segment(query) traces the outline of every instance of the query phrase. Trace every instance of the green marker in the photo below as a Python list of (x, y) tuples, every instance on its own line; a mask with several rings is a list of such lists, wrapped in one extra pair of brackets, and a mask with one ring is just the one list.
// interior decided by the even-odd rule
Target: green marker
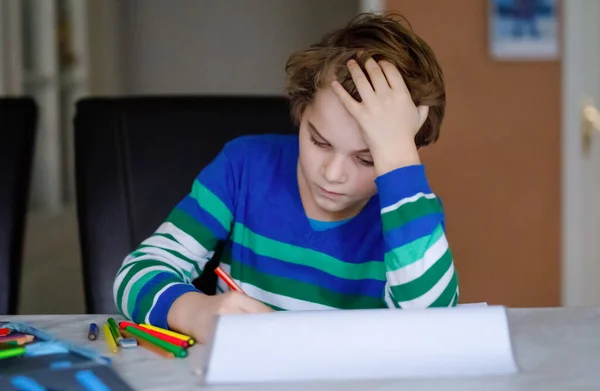
[(25, 347), (18, 347), (16, 348), (15, 348), (0, 350), (0, 359), (4, 359), (14, 357), (20, 356), (25, 354)]
[(107, 322), (109, 326), (110, 331), (116, 343), (118, 342), (118, 340), (122, 338), (121, 333), (120, 335), (119, 329), (116, 322), (113, 318), (108, 318)]
[(187, 351), (183, 348), (170, 343), (153, 336), (143, 331), (138, 329), (131, 326), (127, 326), (125, 330), (130, 333), (137, 337), (141, 338), (167, 351), (173, 353), (177, 357), (183, 358), (187, 356)]

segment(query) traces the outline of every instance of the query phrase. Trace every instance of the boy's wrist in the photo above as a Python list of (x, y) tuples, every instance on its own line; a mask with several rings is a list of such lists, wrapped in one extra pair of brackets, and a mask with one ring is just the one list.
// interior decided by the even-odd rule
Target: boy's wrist
[(373, 149), (371, 146), (371, 152), (377, 176), (383, 175), (391, 171), (404, 167), (421, 164), (420, 157), (415, 143), (411, 140), (410, 142), (395, 143), (395, 144)]
[(203, 304), (207, 296), (200, 292), (186, 292), (174, 301), (168, 313), (167, 322), (170, 329), (173, 329), (185, 334), (190, 335), (195, 325), (195, 317), (198, 312), (204, 305)]

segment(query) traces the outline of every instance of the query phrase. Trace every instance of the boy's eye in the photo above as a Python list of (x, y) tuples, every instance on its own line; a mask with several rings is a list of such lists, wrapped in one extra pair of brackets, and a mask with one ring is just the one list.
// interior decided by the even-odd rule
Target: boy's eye
[(358, 160), (360, 164), (367, 166), (374, 166), (374, 162), (370, 160), (358, 157), (357, 156), (357, 160)]
[(327, 143), (322, 142), (317, 140), (312, 136), (311, 135), (310, 139), (313, 144), (319, 147), (326, 147), (330, 145)]

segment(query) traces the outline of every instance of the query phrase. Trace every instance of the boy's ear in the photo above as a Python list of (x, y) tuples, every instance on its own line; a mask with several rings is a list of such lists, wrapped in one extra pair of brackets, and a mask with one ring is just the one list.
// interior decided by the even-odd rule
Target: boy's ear
[(420, 126), (419, 130), (415, 136), (415, 144), (418, 149), (425, 146), (429, 144), (428, 140), (430, 136), (429, 131), (430, 131), (429, 126), (425, 126), (427, 121), (428, 116), (429, 108), (428, 106), (418, 106), (419, 114), (419, 122)]
[(419, 118), (419, 129), (420, 131), (422, 127), (426, 120), (428, 116), (429, 110), (429, 106), (421, 105), (422, 106), (418, 106)]

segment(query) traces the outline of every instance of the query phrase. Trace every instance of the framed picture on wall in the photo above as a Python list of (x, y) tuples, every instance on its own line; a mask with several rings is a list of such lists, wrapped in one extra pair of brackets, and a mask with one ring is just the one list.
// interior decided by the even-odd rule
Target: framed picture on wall
[(492, 58), (500, 60), (554, 60), (559, 58), (559, 33), (558, 0), (489, 0), (489, 26), (490, 48)]

